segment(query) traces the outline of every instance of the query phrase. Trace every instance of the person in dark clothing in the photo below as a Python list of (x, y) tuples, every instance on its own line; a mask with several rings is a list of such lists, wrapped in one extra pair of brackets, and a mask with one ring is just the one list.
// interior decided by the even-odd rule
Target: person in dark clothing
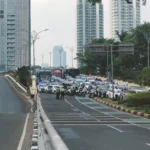
[(59, 99), (60, 95), (60, 89), (61, 88), (57, 87), (56, 92), (56, 99)]
[(65, 92), (64, 86), (61, 90), (61, 98), (64, 98)]

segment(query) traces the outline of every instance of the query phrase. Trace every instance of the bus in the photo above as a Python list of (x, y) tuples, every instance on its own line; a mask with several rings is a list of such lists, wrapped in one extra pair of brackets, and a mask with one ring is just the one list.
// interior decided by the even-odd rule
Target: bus
[(52, 75), (50, 70), (45, 70), (39, 69), (41, 70), (36, 70), (36, 74), (34, 75), (36, 75), (36, 79), (37, 83), (38, 83), (44, 80), (48, 80), (51, 81), (51, 77)]
[(71, 76), (71, 77), (75, 78), (75, 77), (80, 75), (80, 73), (79, 69), (73, 68), (70, 68), (66, 69), (66, 74), (67, 76)]

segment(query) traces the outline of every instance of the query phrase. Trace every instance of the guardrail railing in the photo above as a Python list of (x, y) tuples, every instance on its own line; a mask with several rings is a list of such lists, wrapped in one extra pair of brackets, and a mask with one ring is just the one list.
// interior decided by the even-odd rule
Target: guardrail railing
[(39, 148), (41, 145), (41, 149), (44, 150), (69, 150), (65, 144), (56, 131), (45, 113), (41, 104), (41, 103), (39, 96), (37, 100), (38, 122), (39, 132), (40, 134), (38, 135), (41, 135), (38, 140), (39, 142)]

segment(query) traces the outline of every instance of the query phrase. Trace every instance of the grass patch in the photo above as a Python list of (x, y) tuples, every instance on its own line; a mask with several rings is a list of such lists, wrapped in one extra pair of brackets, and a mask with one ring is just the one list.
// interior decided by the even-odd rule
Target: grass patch
[(124, 108), (130, 110), (134, 110), (139, 112), (146, 113), (145, 110), (145, 108), (148, 113), (150, 111), (150, 107), (147, 108), (146, 106), (138, 107), (128, 107), (123, 104), (118, 104), (118, 101), (113, 101), (110, 99), (106, 98), (102, 99), (106, 102), (108, 102), (108, 103), (116, 105)]

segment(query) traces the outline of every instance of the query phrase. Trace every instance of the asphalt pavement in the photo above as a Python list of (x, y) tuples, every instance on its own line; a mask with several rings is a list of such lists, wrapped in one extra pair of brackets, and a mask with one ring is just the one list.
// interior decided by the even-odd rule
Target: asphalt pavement
[(48, 117), (51, 121), (54, 127), (69, 149), (70, 150), (150, 150), (150, 119), (146, 119), (141, 117), (130, 115), (130, 114), (113, 109), (94, 101), (86, 97), (76, 97), (66, 96), (65, 99), (57, 100), (55, 99), (55, 95), (42, 93), (40, 95), (42, 104), (45, 111)]
[(27, 111), (24, 103), (10, 86), (8, 82), (4, 77), (0, 76), (0, 150), (17, 150), (17, 147), (19, 143), (22, 133), (26, 116), (27, 115)]

